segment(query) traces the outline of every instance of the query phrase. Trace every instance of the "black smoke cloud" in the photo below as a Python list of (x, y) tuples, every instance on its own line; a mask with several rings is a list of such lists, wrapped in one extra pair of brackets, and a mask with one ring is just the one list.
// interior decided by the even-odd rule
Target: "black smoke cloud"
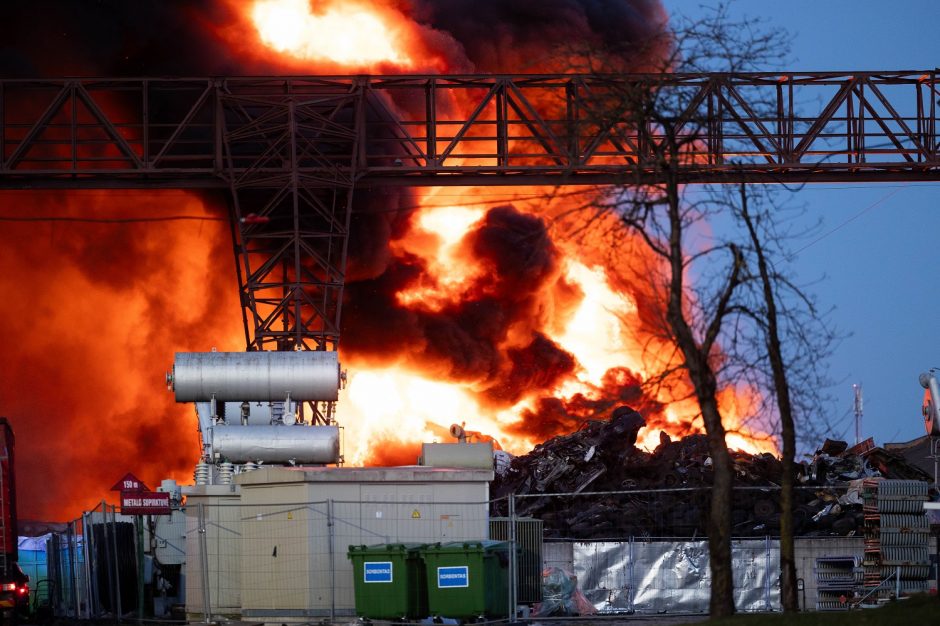
[[(574, 359), (531, 325), (538, 313), (540, 298), (560, 280), (559, 251), (550, 240), (543, 219), (522, 213), (509, 205), (490, 209), (476, 228), (464, 237), (463, 252), (467, 263), (473, 263), (484, 270), (463, 288), (463, 293), (440, 308), (401, 305), (397, 295), (428, 279), (426, 261), (412, 255), (399, 255), (383, 274), (372, 279), (349, 283), (343, 321), (342, 351), (376, 364), (388, 365), (402, 361), (427, 374), (455, 381), (472, 382), (482, 389), (482, 400), (509, 405), (527, 391), (549, 388), (575, 368)], [(529, 326), (529, 333), (524, 342), (508, 343), (510, 330)]]
[[(435, 376), (479, 382), (482, 400), (495, 405), (511, 404), (525, 391), (548, 388), (575, 369), (574, 359), (537, 329), (505, 348), (508, 331), (536, 315), (537, 291), (546, 288), (576, 293), (558, 277), (558, 253), (540, 220), (509, 207), (495, 208), (467, 239), (465, 252), (488, 269), (460, 300), (437, 312), (404, 309), (394, 295), (427, 275), (422, 259), (391, 252), (390, 242), (403, 238), (411, 228), (416, 202), (410, 191), (357, 190), (351, 227), (342, 349), (366, 361), (392, 363), (404, 356)], [(237, 2), (190, 0), (37, 0), (0, 3), (0, 79), (74, 76), (153, 77), (298, 74), (297, 61), (281, 65), (273, 55), (261, 56), (234, 45), (231, 33), (249, 33)], [(127, 349), (95, 334), (100, 325), (90, 316), (66, 339), (56, 339), (51, 324), (38, 333), (23, 320), (0, 313), (18, 358), (6, 378), (14, 382), (1, 388), (4, 410), (18, 425), (19, 454), (33, 470), (20, 473), (21, 490), (35, 495), (21, 509), (22, 516), (59, 514), (71, 504), (64, 481), (54, 495), (59, 498), (54, 508), (45, 500), (43, 485), (77, 467), (95, 465), (88, 489), (105, 493), (110, 483), (144, 457), (158, 459), (167, 471), (187, 472), (194, 442), (188, 429), (161, 425), (110, 409), (107, 386), (95, 394), (96, 404), (84, 404), (68, 378), (41, 352), (50, 344), (96, 342), (100, 354)], [(414, 18), (449, 71), (508, 72), (569, 70), (557, 51), (571, 42), (628, 49), (658, 30), (665, 14), (656, 0), (388, 0), (387, 4)], [(4, 252), (36, 269), (34, 292), (47, 292), (39, 269), (77, 267), (97, 282), (118, 290), (151, 289), (155, 326), (140, 325), (139, 336), (146, 339), (148, 354), (163, 355), (177, 349), (208, 349), (220, 317), (237, 318), (237, 301), (230, 246), (220, 239), (211, 244), (219, 271), (207, 277), (204, 290), (195, 303), (168, 301), (159, 295), (161, 284), (172, 285), (180, 278), (164, 262), (165, 246), (141, 246), (117, 233), (85, 228), (55, 241), (28, 235), (8, 239)], [(570, 427), (599, 406), (588, 400), (560, 403), (547, 396), (519, 428), (527, 432), (550, 434)], [(180, 331), (172, 326), (172, 314), (188, 310), (197, 312), (184, 331), (188, 342), (180, 346)], [(0, 209), (19, 214), (31, 211), (26, 202), (0, 193)], [(103, 355), (83, 366), (84, 380), (100, 381)], [(206, 197), (209, 215), (225, 216), (223, 203)], [(620, 394), (629, 402), (637, 386), (625, 383)], [(163, 210), (127, 198), (127, 203), (156, 213)], [(40, 419), (32, 408), (38, 397), (45, 408)], [(151, 232), (142, 227), (132, 235), (146, 241)], [(120, 433), (119, 444), (104, 441), (111, 431)], [(114, 207), (108, 202), (93, 202), (88, 210)], [(70, 210), (80, 215), (82, 201), (74, 200)], [(121, 316), (103, 303), (98, 312)], [(39, 378), (62, 385), (35, 386)], [(101, 271), (110, 262), (120, 273)], [(141, 412), (154, 413), (142, 402)], [(42, 300), (51, 311), (57, 305)]]
[(659, 0), (517, 0), (513, 1), (445, 0), (417, 0), (414, 11), (418, 18), (451, 35), (461, 44), (468, 59), (476, 71), (501, 73), (538, 72), (565, 72), (571, 70), (566, 60), (573, 50), (609, 51), (641, 63), (629, 69), (633, 71), (646, 71), (658, 66), (656, 62), (663, 40), (659, 36), (666, 23), (666, 14)]

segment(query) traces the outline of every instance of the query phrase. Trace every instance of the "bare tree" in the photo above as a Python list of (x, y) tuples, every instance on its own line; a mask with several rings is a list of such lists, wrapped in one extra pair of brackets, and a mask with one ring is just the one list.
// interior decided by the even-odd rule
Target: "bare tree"
[[(740, 309), (752, 322), (756, 331), (743, 345), (750, 345), (754, 350), (737, 351), (737, 354), (748, 353), (761, 355), (756, 362), (749, 360), (740, 371), (753, 379), (755, 374), (765, 380), (756, 382), (772, 392), (779, 419), (782, 448), (780, 551), (781, 575), (781, 602), (785, 612), (799, 611), (795, 558), (793, 513), (797, 435), (797, 424), (801, 415), (810, 415), (823, 404), (823, 394), (829, 383), (819, 369), (834, 344), (835, 336), (809, 294), (776, 268), (772, 247), (790, 239), (776, 230), (778, 221), (774, 219), (775, 205), (758, 202), (756, 211), (751, 208), (752, 191), (741, 185), (739, 202), (734, 213), (746, 229), (756, 270), (754, 296), (750, 304), (740, 304)], [(808, 419), (803, 421), (807, 431), (812, 430)]]
[[(741, 381), (767, 383), (780, 420), (784, 457), (781, 533), (784, 608), (796, 610), (792, 514), (797, 406), (805, 409), (817, 397), (811, 392), (794, 399), (787, 369), (800, 362), (817, 363), (833, 335), (824, 332), (812, 336), (798, 325), (782, 325), (780, 319), (821, 321), (810, 299), (773, 267), (763, 237), (774, 236), (772, 212), (764, 211), (758, 216), (748, 209), (746, 188), (737, 199), (726, 189), (710, 189), (691, 199), (679, 173), (690, 146), (704, 137), (709, 117), (695, 105), (695, 91), (663, 86), (669, 71), (743, 71), (781, 59), (787, 51), (785, 33), (762, 31), (754, 20), (733, 22), (723, 4), (705, 19), (681, 23), (672, 30), (673, 53), (662, 67), (663, 76), (628, 77), (592, 94), (592, 122), (615, 136), (643, 147), (645, 169), (656, 173), (612, 191), (603, 190), (576, 209), (584, 229), (607, 223), (601, 216), (616, 215), (662, 262), (649, 276), (659, 284), (665, 297), (659, 331), (678, 351), (656, 383), (663, 384), (671, 377), (684, 376), (690, 382), (706, 433), (713, 469), (709, 533), (709, 550), (712, 579), (710, 614), (716, 618), (734, 613), (731, 559), (731, 511), (733, 472), (718, 396), (720, 385)], [(710, 217), (734, 215), (743, 227), (718, 238), (702, 237)], [(609, 54), (582, 53), (589, 70), (603, 76), (610, 69)], [(780, 293), (789, 290), (788, 307), (779, 309)], [(753, 365), (757, 373), (744, 376), (744, 363)], [(796, 352), (788, 355), (783, 343), (791, 342)], [(691, 273), (697, 275), (695, 286), (686, 279)], [(754, 346), (764, 347), (753, 357)]]

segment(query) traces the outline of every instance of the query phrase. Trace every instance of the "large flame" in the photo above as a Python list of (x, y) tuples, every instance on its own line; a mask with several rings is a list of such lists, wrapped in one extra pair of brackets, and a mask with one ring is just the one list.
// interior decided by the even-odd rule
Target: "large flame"
[(129, 471), (155, 489), (162, 478), (175, 478), (184, 483), (191, 481), (191, 465), (198, 452), (191, 407), (176, 404), (160, 383), (175, 351), (241, 348), (237, 296), (229, 273), (219, 268), (230, 256), (225, 212), (210, 207), (194, 194), (171, 190), (146, 192), (3, 192), (0, 196), (0, 264), (0, 290), (5, 296), (0, 338), (5, 347), (0, 379), (0, 414), (10, 417), (16, 435), (19, 512), (25, 519), (66, 520), (110, 497), (108, 488)]
[[(551, 215), (565, 212), (566, 200), (514, 203), (504, 190), (505, 206), (467, 200), (487, 197), (487, 189), (466, 190), (456, 202), (442, 189), (419, 193), (416, 212), (406, 228), (388, 241), (390, 260), (383, 274), (349, 286), (341, 357), (349, 372), (349, 383), (340, 400), (339, 419), (346, 429), (345, 456), (349, 464), (415, 463), (420, 442), (445, 439), (453, 422), (493, 437), (511, 452), (524, 452), (548, 436), (570, 431), (586, 418), (606, 418), (617, 403), (639, 404), (649, 422), (639, 441), (650, 449), (659, 443), (661, 432), (680, 437), (703, 429), (688, 381), (680, 374), (669, 374), (681, 363), (676, 347), (663, 330), (663, 283), (655, 280), (664, 270), (639, 239), (620, 231), (621, 252), (611, 258), (607, 242), (590, 233), (575, 240), (563, 223), (550, 222)], [(409, 70), (417, 38), (445, 53), (444, 71), (484, 63), (491, 71), (568, 70), (551, 41), (552, 19), (544, 32), (505, 22), (491, 32), (453, 23), (451, 33), (466, 29), (479, 38), (451, 48), (428, 36), (428, 28), (383, 2), (312, 3), (307, 0), (257, 0), (249, 15), (263, 44), (293, 59), (344, 64), (351, 68), (385, 61)], [(773, 441), (747, 423), (760, 402), (756, 390), (725, 388), (719, 396), (731, 446), (753, 452), (774, 450)], [(581, 30), (584, 40), (599, 44), (608, 25), (591, 24), (590, 12), (576, 0), (570, 0), (558, 25)], [(449, 114), (461, 118), (473, 103), (456, 97)], [(517, 189), (517, 196), (538, 197), (539, 189)], [(448, 23), (446, 3), (440, 6), (441, 23)], [(482, 12), (480, 23), (500, 17)], [(653, 5), (650, 24), (660, 16)], [(498, 46), (502, 53), (493, 57), (491, 44)], [(568, 21), (580, 12), (584, 20)], [(621, 228), (614, 220), (607, 228)]]
[(308, 0), (257, 0), (252, 10), (252, 18), (257, 27), (262, 42), (276, 50), (303, 59), (316, 61), (325, 59), (345, 64), (370, 64), (384, 61), (407, 66), (412, 64), (399, 49), (396, 33), (392, 26), (370, 7), (349, 2), (336, 2), (322, 8), (320, 12), (314, 13)]
[[(605, 419), (619, 403), (637, 407), (649, 421), (641, 442), (654, 446), (661, 431), (679, 437), (702, 429), (688, 383), (682, 376), (657, 377), (677, 365), (676, 347), (659, 331), (663, 292), (653, 279), (657, 262), (626, 232), (615, 255), (602, 239), (577, 240), (554, 216), (565, 207), (531, 200), (538, 190), (499, 191), (479, 189), (452, 196), (458, 190), (389, 191), (373, 202), (365, 189), (356, 191), (358, 229), (369, 229), (371, 201), (388, 220), (351, 244), (341, 357), (350, 377), (339, 406), (347, 459), (350, 463), (414, 463), (421, 441), (448, 438), (448, 426), (458, 422), (518, 453), (553, 435), (576, 430), (584, 419)], [(160, 383), (174, 351), (244, 348), (226, 216), (189, 192), (3, 192), (0, 215), (16, 219), (48, 216), (45, 222), (5, 222), (0, 232), (1, 286), (5, 295), (0, 336), (6, 349), (0, 382), (0, 411), (11, 418), (17, 431), (20, 505), (23, 517), (70, 519), (108, 494), (109, 485), (130, 470), (153, 486), (167, 475), (187, 480), (196, 454), (194, 418), (190, 407), (175, 405)], [(154, 3), (65, 11), (38, 25), (50, 29), (67, 22), (76, 44), (66, 55), (43, 44), (51, 35), (20, 38), (17, 53), (0, 61), (5, 70), (26, 59), (28, 75), (172, 75), (523, 72), (571, 72), (564, 48), (572, 41), (623, 48), (663, 29), (665, 11), (657, 0), (560, 0), (550, 3), (526, 0), (225, 0), (221, 3)], [(771, 442), (745, 427), (759, 399), (755, 390), (726, 388), (719, 398), (732, 446), (753, 450), (773, 448)], [(641, 44), (628, 57), (634, 71), (656, 69), (661, 50)], [(466, 117), (463, 101), (440, 104), (439, 121)], [(126, 221), (169, 213), (201, 219), (146, 222)], [(74, 222), (85, 217), (114, 217), (110, 223)], [(165, 46), (164, 32), (178, 34), (173, 46)]]
[[(568, 240), (555, 231), (553, 239), (533, 244), (534, 233), (526, 233), (517, 243), (529, 256), (557, 248), (558, 267), (532, 278), (533, 288), (526, 305), (532, 313), (508, 323), (495, 341), (493, 361), (480, 361), (479, 371), (460, 369), (454, 365), (479, 347), (463, 345), (452, 360), (433, 354), (434, 326), (461, 319), (467, 309), (481, 303), (504, 286), (498, 272), (515, 273), (517, 266), (494, 267), (494, 257), (481, 252), (481, 240), (505, 225), (493, 223), (493, 215), (542, 228), (553, 209), (548, 199), (524, 211), (513, 207), (442, 203), (437, 190), (426, 192), (412, 227), (391, 245), (400, 262), (419, 265), (425, 270), (394, 289), (394, 306), (415, 316), (414, 323), (428, 331), (416, 334), (410, 345), (391, 340), (373, 350), (346, 334), (342, 359), (350, 371), (349, 384), (341, 398), (340, 418), (347, 430), (345, 445), (346, 460), (352, 464), (414, 463), (420, 441), (449, 440), (448, 427), (455, 423), (496, 438), (504, 449), (523, 454), (548, 436), (576, 429), (580, 419), (609, 417), (609, 411), (629, 390), (630, 402), (642, 406), (649, 425), (640, 432), (639, 445), (651, 449), (659, 444), (661, 432), (677, 437), (704, 431), (687, 380), (677, 373), (661, 379), (663, 372), (679, 364), (676, 350), (657, 325), (662, 307), (656, 281), (656, 261), (638, 240), (623, 230), (626, 253), (610, 259), (598, 241)], [(750, 423), (760, 401), (755, 389), (726, 387), (718, 398), (732, 447), (751, 452), (776, 451), (773, 441)], [(569, 357), (572, 363), (552, 377), (540, 377), (538, 371), (516, 379), (514, 351), (530, 349), (542, 337), (549, 338), (555, 354)], [(563, 407), (570, 420), (545, 424), (547, 400)], [(525, 381), (530, 387), (507, 391), (501, 389), (500, 379)], [(536, 355), (528, 365), (537, 369), (553, 363)], [(486, 196), (485, 189), (464, 193), (464, 198)]]

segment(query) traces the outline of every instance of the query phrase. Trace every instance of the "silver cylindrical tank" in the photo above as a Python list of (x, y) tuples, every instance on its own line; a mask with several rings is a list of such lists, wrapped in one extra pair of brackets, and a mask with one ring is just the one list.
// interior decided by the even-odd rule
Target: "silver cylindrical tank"
[(340, 382), (340, 373), (337, 353), (325, 351), (257, 351), (253, 352), (208, 352), (176, 353), (172, 374), (169, 378), (177, 402), (209, 401), (214, 397), (218, 401), (284, 401), (288, 396), (295, 401), (337, 401)]
[(287, 426), (283, 425), (263, 426), (216, 425), (211, 429), (212, 451), (228, 461), (234, 463), (261, 462), (268, 463), (333, 464), (339, 461), (339, 430), (337, 426)]

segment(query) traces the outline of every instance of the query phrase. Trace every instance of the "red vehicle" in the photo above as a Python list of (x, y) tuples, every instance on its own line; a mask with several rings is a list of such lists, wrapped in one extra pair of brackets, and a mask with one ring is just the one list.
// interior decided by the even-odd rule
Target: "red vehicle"
[(16, 495), (14, 465), (14, 437), (12, 428), (6, 417), (0, 417), (0, 614), (3, 624), (12, 624), (28, 614), (29, 602), (29, 578), (18, 565), (18, 530), (16, 508)]

